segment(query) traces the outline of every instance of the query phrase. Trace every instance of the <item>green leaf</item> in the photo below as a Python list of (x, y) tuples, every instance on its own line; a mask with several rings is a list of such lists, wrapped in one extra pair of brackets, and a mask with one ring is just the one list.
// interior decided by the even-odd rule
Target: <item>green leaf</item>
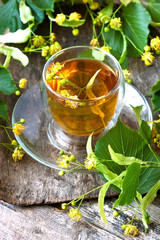
[(103, 222), (107, 225), (107, 220), (105, 215), (104, 206), (104, 202), (105, 196), (109, 186), (112, 184), (120, 186), (119, 185), (121, 184), (122, 180), (123, 176), (124, 178), (125, 173), (124, 172), (119, 176), (118, 176), (114, 179), (104, 184), (101, 189), (99, 193), (98, 201), (99, 213), (100, 216)]
[(118, 60), (120, 59), (123, 49), (123, 43), (124, 45), (123, 37), (120, 31), (117, 31), (113, 29), (111, 29), (107, 32), (104, 32), (104, 36), (105, 40), (110, 47), (112, 47), (111, 52)]
[(22, 43), (26, 42), (29, 38), (31, 34), (31, 28), (29, 27), (24, 30), (22, 30), (20, 29), (13, 33), (10, 33), (10, 32), (6, 34), (2, 35), (0, 35), (0, 42), (3, 43)]
[(26, 5), (25, 0), (21, 0), (20, 3), (19, 7), (20, 15), (21, 20), (24, 24), (30, 21), (34, 21), (34, 16), (33, 16), (30, 8)]
[(20, 61), (24, 67), (25, 66), (28, 64), (29, 60), (27, 56), (21, 52), (18, 48), (6, 46), (5, 45), (1, 45), (0, 48), (0, 53), (1, 53), (7, 56), (8, 54), (12, 54), (11, 55), (14, 59)]
[(7, 27), (8, 28), (10, 29), (10, 32), (14, 32), (18, 29), (22, 29), (23, 25), (20, 19), (19, 14), (19, 4), (17, 0), (9, 0), (8, 2), (0, 7), (0, 34), (3, 34)]
[(10, 72), (1, 65), (0, 66), (0, 92), (4, 93), (5, 94), (9, 95), (13, 93), (17, 90), (16, 86), (11, 76)]
[(160, 1), (158, 0), (149, 0), (149, 2), (147, 8), (147, 9), (151, 16), (153, 20), (153, 21), (158, 22), (160, 22)]
[(141, 113), (143, 106), (144, 105), (137, 106), (135, 107), (131, 105), (132, 109), (133, 109), (138, 121), (138, 122), (140, 126), (141, 118)]
[[(148, 25), (150, 24), (151, 20), (151, 18), (149, 14), (146, 10), (142, 5), (143, 4), (134, 3), (130, 3), (129, 5), (125, 7), (124, 5), (122, 8), (122, 17), (121, 15), (122, 21), (122, 28), (124, 33), (127, 37), (128, 41), (128, 55), (134, 57), (141, 55), (144, 50), (144, 48), (147, 44), (147, 40), (149, 32)], [(132, 42), (133, 44), (130, 43)]]
[(144, 196), (141, 202), (141, 209), (142, 217), (142, 221), (145, 227), (147, 228), (148, 226), (145, 215), (146, 211), (146, 209), (155, 198), (157, 196), (157, 192), (160, 188), (160, 179), (149, 191), (146, 195), (145, 198)]
[(146, 94), (150, 94), (160, 90), (160, 78), (151, 88), (150, 91)]
[(73, 20), (66, 19), (60, 26), (65, 27), (73, 27), (71, 28), (75, 27), (75, 28), (80, 26), (84, 24), (85, 23), (85, 19)]
[(120, 165), (129, 165), (136, 162), (137, 163), (141, 164), (146, 163), (139, 159), (134, 157), (127, 157), (121, 154), (117, 153), (114, 152), (110, 145), (108, 145), (109, 152), (111, 156), (111, 158), (112, 160)]
[(0, 100), (0, 118), (2, 118), (6, 120), (7, 121), (9, 121), (8, 111), (7, 106), (4, 102)]
[(102, 23), (106, 23), (109, 22), (111, 16), (113, 12), (113, 0), (111, 0), (109, 1), (107, 6), (101, 9), (102, 10), (98, 12), (98, 14), (100, 17), (100, 19)]
[[(95, 148), (95, 154), (98, 160), (109, 169), (109, 170), (118, 175), (125, 170), (125, 167), (118, 164), (113, 161), (109, 161), (110, 159), (110, 154), (108, 149), (108, 145), (111, 145), (112, 149), (117, 153), (121, 154), (128, 157), (134, 157), (139, 159), (145, 162), (149, 162), (152, 165), (157, 165), (156, 162), (160, 161), (160, 157), (156, 153), (151, 151), (150, 148), (146, 142), (138, 132), (132, 129), (130, 129), (126, 126), (118, 119), (117, 124), (111, 129), (102, 137), (97, 141)], [(149, 190), (160, 178), (160, 168), (143, 168), (140, 177), (139, 185), (138, 189), (139, 193), (143, 194), (149, 191)]]
[(45, 10), (53, 10), (54, 4), (54, 0), (31, 0), (33, 4), (37, 6), (39, 8)]
[(118, 205), (123, 206), (131, 204), (133, 200), (136, 196), (136, 193), (139, 182), (139, 178), (141, 170), (141, 167), (139, 163), (132, 163), (127, 169), (127, 171), (122, 184), (122, 190), (120, 194), (118, 199), (116, 201), (114, 205), (115, 208)]
[(152, 131), (150, 127), (147, 123), (146, 121), (142, 120), (141, 121), (140, 127), (139, 131), (141, 135), (146, 142), (147, 144), (151, 145), (152, 139)]
[(153, 112), (157, 112), (160, 111), (160, 91), (157, 91), (157, 93), (156, 91), (152, 97), (153, 111)]
[[(20, 20), (19, 5), (20, 0), (10, 0), (0, 7), (0, 34), (3, 34), (6, 29), (9, 28), (10, 32), (14, 32), (18, 30), (19, 29), (23, 29), (27, 27), (27, 25), (22, 23), (21, 18)], [(33, 29), (35, 30), (38, 24), (40, 24), (44, 19), (44, 12), (36, 7), (30, 0), (26, 0), (26, 5), (30, 7), (32, 14), (34, 17), (34, 24), (35, 24)]]

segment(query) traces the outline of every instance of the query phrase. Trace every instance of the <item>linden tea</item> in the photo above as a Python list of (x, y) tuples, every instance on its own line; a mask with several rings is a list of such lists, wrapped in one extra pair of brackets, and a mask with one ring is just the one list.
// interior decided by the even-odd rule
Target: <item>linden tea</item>
[(118, 98), (118, 88), (116, 91), (112, 91), (116, 85), (118, 80), (118, 77), (112, 69), (108, 66), (102, 62), (96, 60), (88, 59), (75, 59), (71, 60), (68, 60), (61, 63), (57, 62), (51, 63), (47, 69), (46, 74), (46, 81), (49, 86), (47, 91), (49, 108), (52, 115), (57, 124), (62, 127), (65, 131), (78, 136), (89, 136), (92, 132), (97, 133), (102, 131), (108, 124), (111, 120), (115, 112), (117, 104)]

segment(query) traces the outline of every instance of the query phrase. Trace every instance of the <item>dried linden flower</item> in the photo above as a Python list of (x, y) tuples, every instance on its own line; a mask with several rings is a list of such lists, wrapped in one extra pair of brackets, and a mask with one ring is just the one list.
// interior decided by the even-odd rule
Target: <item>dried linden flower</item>
[(137, 227), (129, 224), (127, 226), (126, 224), (124, 235), (126, 236), (133, 235), (133, 237), (137, 235), (138, 235), (138, 231), (139, 231)]
[(24, 89), (26, 88), (27, 84), (27, 80), (25, 78), (21, 78), (23, 79), (20, 79), (19, 84), (19, 88)]
[(77, 221), (78, 222), (82, 216), (82, 215), (79, 211), (78, 209), (71, 208), (69, 211), (69, 212), (68, 216), (72, 219), (70, 220)]
[(90, 45), (94, 46), (95, 47), (99, 46), (99, 44), (98, 39), (92, 39), (90, 43)]
[(21, 124), (19, 124), (15, 123), (13, 129), (14, 130), (12, 130), (15, 135), (21, 135), (25, 129), (25, 128), (26, 127)]
[(19, 160), (23, 160), (22, 159), (25, 153), (21, 148), (20, 150), (17, 146), (17, 149), (16, 147), (12, 155), (13, 160), (16, 162)]

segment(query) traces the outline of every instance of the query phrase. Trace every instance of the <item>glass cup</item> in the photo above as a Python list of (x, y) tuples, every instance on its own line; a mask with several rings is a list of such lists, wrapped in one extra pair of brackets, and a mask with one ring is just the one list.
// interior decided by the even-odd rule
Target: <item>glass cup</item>
[(49, 122), (47, 133), (51, 143), (55, 145), (58, 149), (74, 153), (74, 154), (85, 153), (86, 143), (89, 135), (93, 133), (93, 141), (94, 143), (110, 128), (115, 125), (122, 108), (125, 89), (124, 84), (124, 80), (122, 70), (116, 58), (107, 52), (99, 48), (88, 46), (74, 46), (62, 50), (54, 54), (47, 62), (44, 67), (43, 71), (41, 88), (42, 100)]

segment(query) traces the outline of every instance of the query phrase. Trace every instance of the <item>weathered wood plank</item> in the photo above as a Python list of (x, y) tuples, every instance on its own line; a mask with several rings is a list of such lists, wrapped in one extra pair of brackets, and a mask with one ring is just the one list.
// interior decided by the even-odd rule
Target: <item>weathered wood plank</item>
[[(114, 218), (112, 215), (113, 211), (111, 209), (115, 200), (114, 198), (110, 198), (105, 200), (105, 211), (108, 222), (107, 228), (102, 222), (99, 216), (98, 209), (97, 200), (84, 201), (81, 206), (80, 211), (83, 217), (79, 222), (75, 222), (71, 221), (66, 212), (61, 210), (58, 205), (50, 205), (26, 207), (20, 207), (7, 204), (1, 201), (0, 204), (1, 219), (0, 220), (0, 239), (8, 240), (12, 240), (14, 239), (19, 240), (21, 239), (26, 240), (30, 239), (35, 240), (39, 239), (48, 240), (52, 239), (53, 240), (65, 240), (63, 239), (71, 240), (71, 239), (75, 240), (79, 239), (80, 240), (110, 240), (117, 239), (115, 240), (126, 239), (131, 239), (133, 238), (124, 235), (121, 226), (131, 219), (134, 213), (133, 209), (129, 211), (120, 213), (118, 217)], [(148, 233), (146, 235), (144, 232), (144, 228), (141, 222), (135, 219), (134, 225), (136, 225), (140, 231), (138, 236), (134, 239), (145, 240), (158, 240), (160, 235), (160, 218), (159, 220), (160, 212), (160, 199), (158, 198), (149, 206), (148, 212), (151, 217), (152, 223), (149, 227)], [(136, 217), (139, 218), (140, 214), (139, 212)], [(116, 209), (120, 211), (120, 208)]]

